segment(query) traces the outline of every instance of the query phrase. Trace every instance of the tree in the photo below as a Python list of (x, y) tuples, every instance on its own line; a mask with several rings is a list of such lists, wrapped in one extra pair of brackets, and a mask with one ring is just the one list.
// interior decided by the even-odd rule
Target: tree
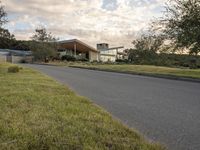
[(1, 28), (0, 29), (0, 38), (2, 38), (14, 40), (15, 39), (14, 35), (9, 32), (9, 30)]
[[(6, 17), (7, 15), (5, 11), (3, 6), (0, 6), (0, 42), (1, 40), (0, 44), (0, 48), (11, 48), (13, 43), (15, 42), (15, 38), (14, 35), (9, 32), (9, 30), (3, 28), (2, 26), (6, 23), (7, 23), (7, 17)], [(1, 5), (1, 0), (0, 3)]]
[(0, 3), (0, 29), (2, 26), (3, 25), (7, 22), (7, 16), (6, 18), (7, 14), (4, 9), (4, 8), (1, 4), (1, 0)]
[(54, 48), (51, 44), (47, 43), (42, 43), (34, 41), (31, 41), (29, 47), (30, 49), (33, 53), (35, 60), (44, 61), (46, 62), (47, 61), (52, 58), (56, 56), (56, 52)]
[(197, 55), (200, 51), (200, 1), (198, 0), (171, 0), (169, 4), (166, 8), (166, 12), (163, 20), (160, 21), (161, 24), (164, 25), (164, 32), (172, 42), (173, 42), (177, 49), (180, 48), (184, 49), (184, 48), (188, 49), (190, 54), (194, 54)]
[(163, 46), (164, 41), (164, 37), (162, 35), (158, 35), (154, 34), (150, 29), (148, 33), (149, 34), (145, 34), (141, 35), (141, 37), (137, 39), (132, 42), (134, 46), (134, 49), (130, 49), (128, 53), (128, 57), (129, 61), (133, 62), (137, 64), (149, 64), (153, 63), (156, 58), (157, 60), (158, 54), (156, 54), (160, 51), (162, 44)]
[(135, 40), (132, 42), (135, 48), (136, 49), (142, 51), (148, 51), (157, 52), (161, 49), (160, 48), (164, 41), (164, 37), (150, 34), (148, 35), (143, 35), (139, 38)]
[(42, 27), (40, 27), (35, 30), (35, 34), (31, 37), (32, 39), (33, 40), (31, 45), (30, 48), (32, 50), (36, 60), (47, 61), (51, 58), (56, 56), (56, 48), (57, 48), (56, 44), (56, 40), (57, 40), (52, 34), (47, 32), (46, 28)]
[(30, 45), (32, 44), (29, 44), (33, 41), (21, 41), (19, 40), (15, 42), (12, 46), (13, 49), (18, 50), (30, 51)]
[(57, 39), (53, 36), (52, 36), (51, 32), (48, 33), (46, 29), (47, 28), (41, 27), (37, 27), (39, 28), (35, 29), (35, 33), (32, 37), (31, 36), (32, 40), (39, 42), (55, 42)]
[(10, 33), (7, 29), (0, 28), (0, 42), (1, 40), (0, 44), (0, 48), (2, 48), (6, 49), (7, 47), (7, 49), (11, 48), (14, 43), (15, 43), (15, 39), (14, 35)]

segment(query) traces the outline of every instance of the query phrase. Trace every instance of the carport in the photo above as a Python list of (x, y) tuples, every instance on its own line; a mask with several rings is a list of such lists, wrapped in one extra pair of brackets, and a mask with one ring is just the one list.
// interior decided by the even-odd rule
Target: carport
[(98, 61), (99, 59), (99, 51), (92, 47), (79, 40), (75, 39), (73, 39), (71, 40), (59, 41), (58, 44), (58, 50), (65, 51), (71, 55), (75, 56), (76, 58), (81, 57), (86, 58), (90, 61)]

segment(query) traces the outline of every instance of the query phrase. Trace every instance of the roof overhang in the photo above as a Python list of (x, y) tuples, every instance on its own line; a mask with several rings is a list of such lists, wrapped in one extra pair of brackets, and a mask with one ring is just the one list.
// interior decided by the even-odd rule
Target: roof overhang
[(33, 53), (30, 51), (18, 50), (4, 49), (0, 49), (0, 53), (9, 54), (20, 56), (31, 56)]
[(72, 40), (59, 41), (58, 44), (58, 48), (61, 49), (63, 48), (66, 49), (74, 50), (75, 49), (80, 52), (87, 52), (91, 51), (94, 52), (99, 53), (99, 51), (92, 47), (81, 41), (76, 39), (72, 39)]

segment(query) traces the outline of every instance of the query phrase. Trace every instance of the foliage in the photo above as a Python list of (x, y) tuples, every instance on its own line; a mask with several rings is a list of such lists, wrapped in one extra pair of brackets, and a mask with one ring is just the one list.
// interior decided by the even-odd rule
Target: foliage
[(156, 53), (152, 51), (147, 50), (143, 51), (138, 50), (134, 49), (130, 49), (128, 55), (129, 53), (129, 61), (134, 64), (147, 65), (167, 66), (172, 66), (185, 67), (196, 68), (200, 68), (200, 56), (187, 55), (179, 54), (174, 54), (160, 53)]
[(163, 43), (164, 41), (164, 37), (160, 35), (161, 36), (155, 35), (154, 35), (151, 33), (150, 33), (146, 35), (143, 35), (139, 38), (135, 40), (132, 42), (135, 48), (136, 49), (142, 51), (147, 51), (158, 52), (160, 48), (160, 47)]
[(0, 38), (4, 38), (14, 40), (15, 39), (14, 35), (10, 33), (7, 29), (0, 28)]
[(35, 30), (35, 34), (31, 37), (33, 41), (31, 43), (31, 48), (29, 48), (33, 51), (34, 57), (37, 60), (39, 60), (47, 62), (52, 58), (56, 56), (56, 51), (57, 47), (56, 42), (57, 39), (56, 38), (52, 36), (52, 34), (47, 32), (47, 30), (43, 27), (39, 27)]
[(0, 3), (0, 29), (2, 26), (3, 25), (7, 22), (7, 16), (6, 18), (7, 14), (4, 9), (4, 8), (1, 4), (1, 0)]
[[(10, 48), (15, 41), (14, 35), (9, 32), (8, 30), (3, 28), (2, 25), (5, 25), (3, 24), (7, 23), (7, 15), (5, 11), (3, 6), (0, 6), (0, 42), (1, 40), (0, 44), (0, 48), (4, 49), (9, 48)], [(1, 5), (1, 0), (0, 3)]]
[(20, 68), (17, 66), (10, 66), (8, 69), (8, 73), (15, 73), (19, 72)]
[(128, 59), (131, 63), (132, 62), (136, 64), (148, 64), (146, 63), (150, 64), (153, 64), (153, 62), (157, 57), (157, 53), (155, 51), (151, 50), (142, 50), (134, 49), (130, 49), (128, 53), (129, 57), (128, 55)]
[(66, 55), (62, 56), (61, 60), (72, 61), (76, 61), (76, 58), (73, 56), (69, 55)]
[(176, 49), (180, 48), (185, 49), (183, 48), (189, 49), (189, 53), (191, 54), (195, 54), (197, 55), (200, 51), (200, 1), (198, 0), (172, 0), (168, 6), (165, 15), (164, 19), (159, 22), (163, 25), (164, 25), (164, 33), (168, 36), (170, 40), (174, 42), (175, 46)]
[(30, 49), (33, 53), (34, 59), (37, 61), (47, 61), (53, 57), (56, 56), (56, 53), (53, 43), (44, 43), (33, 41), (31, 41), (29, 47)]
[(47, 28), (41, 27), (37, 27), (39, 28), (35, 29), (35, 34), (31, 37), (33, 41), (44, 42), (55, 42), (57, 39), (53, 36), (52, 35), (49, 31), (49, 34), (46, 29)]
[[(167, 4), (165, 15), (163, 19), (153, 23), (153, 25), (148, 34), (144, 35), (137, 39), (133, 41), (134, 49), (129, 49), (129, 61), (135, 64), (149, 64), (153, 65), (174, 66), (182, 66), (186, 67), (195, 68), (199, 67), (199, 56), (194, 57), (193, 54), (198, 55), (200, 51), (200, 0), (171, 0), (168, 6)], [(185, 53), (185, 50), (189, 50), (189, 55), (177, 55), (174, 53), (178, 52)], [(166, 54), (166, 52), (172, 52), (175, 54)], [(168, 45), (164, 45), (167, 41)], [(155, 31), (154, 33), (151, 31)]]
[(119, 63), (128, 63), (128, 60), (126, 59), (116, 59), (116, 62)]
[(31, 48), (30, 47), (32, 41), (18, 41), (20, 40), (16, 41), (15, 42), (12, 46), (12, 49), (19, 50), (30, 51)]
[(12, 47), (12, 46), (15, 42), (15, 38), (14, 35), (13, 35), (6, 29), (0, 28), (0, 42), (1, 40), (0, 44), (0, 48), (4, 49), (8, 49)]

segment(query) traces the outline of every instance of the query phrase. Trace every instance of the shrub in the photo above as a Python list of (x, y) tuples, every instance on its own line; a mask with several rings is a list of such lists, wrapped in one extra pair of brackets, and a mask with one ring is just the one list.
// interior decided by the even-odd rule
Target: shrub
[(65, 55), (61, 57), (62, 60), (65, 61), (63, 60), (72, 61), (76, 61), (76, 58), (73, 56), (69, 55)]
[(197, 60), (193, 58), (193, 59), (190, 60), (189, 67), (191, 69), (197, 69), (198, 68), (197, 64)]
[(167, 66), (172, 67), (172, 66), (181, 67), (185, 67), (193, 69), (200, 68), (200, 56), (189, 55), (183, 54), (172, 54), (162, 53), (158, 54), (152, 51), (144, 51), (132, 49), (129, 52), (129, 61), (134, 64), (147, 65)]
[(126, 59), (116, 59), (116, 62), (119, 63), (127, 63), (130, 62)]
[(128, 56), (129, 61), (130, 61), (136, 64), (144, 64), (148, 63), (149, 64), (153, 64), (158, 57), (158, 54), (153, 51), (146, 50), (142, 50), (132, 49), (129, 51), (129, 58)]
[(19, 72), (20, 68), (17, 66), (12, 66), (8, 68), (8, 73), (15, 73)]

